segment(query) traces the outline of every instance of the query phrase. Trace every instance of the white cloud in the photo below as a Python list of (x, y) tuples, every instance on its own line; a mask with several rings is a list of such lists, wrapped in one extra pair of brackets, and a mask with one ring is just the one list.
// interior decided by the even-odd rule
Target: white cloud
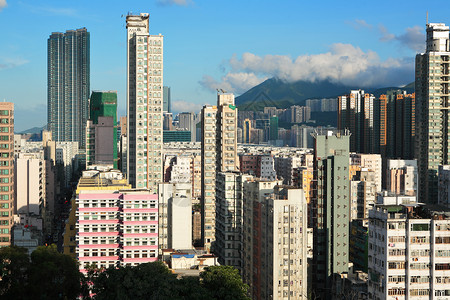
[(183, 100), (175, 100), (177, 101), (172, 101), (171, 106), (171, 111), (175, 113), (186, 112), (196, 112), (200, 111), (203, 105), (201, 104), (188, 102)]
[(226, 91), (235, 93), (240, 94), (257, 85), (267, 79), (266, 75), (263, 77), (258, 77), (255, 73), (243, 72), (236, 73), (229, 73), (222, 77), (220, 81), (216, 81), (213, 77), (205, 74), (200, 82), (200, 84), (204, 87), (210, 90), (214, 91), (217, 89), (222, 89)]
[(186, 6), (192, 2), (189, 0), (158, 0), (157, 2), (159, 5), (166, 6), (176, 5), (181, 6)]
[(6, 0), (0, 0), (0, 12), (5, 6), (6, 8), (7, 4)]
[(398, 41), (401, 45), (406, 47), (414, 51), (423, 52), (425, 48), (425, 34), (421, 26), (417, 26), (406, 28), (405, 33), (398, 35), (393, 34), (388, 31), (387, 28), (382, 25), (379, 25), (379, 30), (382, 36), (381, 35), (380, 41), (386, 42), (393, 41)]
[(8, 69), (20, 66), (24, 64), (28, 63), (28, 61), (22, 58), (0, 58), (0, 70), (4, 69)]
[(234, 56), (229, 60), (230, 71), (218, 81), (206, 74), (200, 82), (203, 87), (213, 90), (220, 88), (238, 93), (241, 93), (258, 84), (267, 78), (274, 77), (291, 82), (302, 80), (310, 81), (323, 80), (329, 80), (336, 83), (365, 87), (370, 87), (407, 84), (413, 80), (414, 72), (414, 64), (413, 59), (389, 59), (382, 61), (376, 52), (370, 50), (366, 52), (352, 45), (338, 43), (331, 46), (329, 51), (325, 53), (312, 55), (304, 55), (293, 58), (283, 55), (272, 55), (260, 56), (250, 53), (244, 53), (241, 58)]
[(354, 28), (358, 30), (364, 28), (372, 29), (373, 27), (372, 25), (367, 23), (365, 20), (361, 19), (355, 19), (354, 21), (350, 21), (346, 23), (349, 24)]

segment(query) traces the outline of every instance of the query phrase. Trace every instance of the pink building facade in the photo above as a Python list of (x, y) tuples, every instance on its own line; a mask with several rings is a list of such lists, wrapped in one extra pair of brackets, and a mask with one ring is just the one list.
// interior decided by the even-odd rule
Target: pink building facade
[(82, 190), (77, 197), (77, 221), (76, 252), (80, 265), (80, 271), (85, 272), (88, 265), (94, 264), (98, 267), (115, 267), (123, 265), (137, 265), (143, 263), (152, 262), (158, 260), (158, 194), (152, 194), (148, 191), (134, 191), (130, 190), (117, 192)]

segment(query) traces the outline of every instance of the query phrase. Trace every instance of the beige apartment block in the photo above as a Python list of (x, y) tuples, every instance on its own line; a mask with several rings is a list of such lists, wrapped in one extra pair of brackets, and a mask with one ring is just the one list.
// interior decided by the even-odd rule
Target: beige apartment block
[(1, 102), (0, 105), (0, 247), (9, 246), (11, 243), (11, 229), (13, 224), (14, 184), (14, 104), (9, 102)]
[(158, 190), (158, 184), (162, 182), (163, 165), (162, 152), (163, 119), (162, 115), (163, 105), (163, 35), (149, 35), (149, 14), (143, 12), (139, 15), (130, 15), (126, 16), (127, 38), (127, 140), (127, 175), (129, 183), (136, 188), (148, 188), (155, 194)]

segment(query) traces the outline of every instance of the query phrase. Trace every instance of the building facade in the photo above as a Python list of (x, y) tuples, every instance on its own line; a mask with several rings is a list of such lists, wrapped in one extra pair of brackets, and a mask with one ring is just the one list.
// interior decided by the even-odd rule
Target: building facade
[(369, 299), (447, 299), (450, 295), (450, 220), (448, 211), (416, 204), (408, 205), (391, 205), (379, 206), (370, 212), (369, 221), (368, 256), (368, 264), (369, 280), (368, 285)]
[(380, 96), (379, 100), (380, 116), (380, 150), (383, 157), (401, 159), (414, 159), (415, 137), (415, 93), (409, 94), (401, 90), (392, 90)]
[(216, 212), (215, 241), (216, 239), (215, 253), (218, 257), (218, 260), (221, 265), (231, 265), (241, 270), (242, 264), (242, 247), (241, 234), (243, 229), (242, 225), (243, 203), (243, 187), (244, 183), (253, 177), (250, 175), (240, 174), (237, 172), (221, 172), (217, 174), (216, 181)]
[(11, 243), (11, 230), (13, 223), (14, 199), (14, 104), (7, 102), (0, 102), (0, 139), (1, 143), (0, 170), (0, 247), (9, 246)]
[(426, 43), (426, 53), (416, 54), (415, 82), (416, 104), (416, 134), (418, 141), (416, 144), (416, 156), (418, 160), (419, 188), (418, 186), (419, 197), (423, 202), (436, 203), (438, 198), (438, 175), (437, 173), (439, 165), (445, 165), (449, 164), (450, 150), (450, 136), (448, 133), (450, 128), (448, 104), (449, 96), (449, 80), (450, 64), (449, 27), (441, 23), (428, 23), (426, 27), (427, 38)]
[(89, 103), (89, 120), (87, 125), (86, 142), (86, 161), (87, 165), (98, 164), (112, 164), (116, 170), (118, 169), (118, 165), (117, 114), (117, 91), (93, 91)]
[(180, 130), (185, 130), (190, 131), (191, 135), (191, 142), (196, 142), (197, 138), (197, 132), (196, 128), (199, 121), (198, 115), (192, 112), (183, 112), (178, 114), (179, 125), (178, 126)]
[(334, 278), (340, 274), (348, 272), (349, 250), (350, 200), (349, 156), (350, 134), (346, 132), (337, 132), (328, 131), (315, 133), (314, 172), (314, 184), (313, 188), (314, 194), (312, 200), (313, 231), (314, 237), (313, 262), (312, 268), (313, 272), (313, 290), (324, 298), (332, 296), (337, 291), (333, 291), (334, 285)]
[(166, 86), (163, 86), (163, 112), (171, 113), (171, 91), (170, 87)]
[(159, 185), (159, 246), (160, 250), (168, 249), (183, 250), (192, 249), (192, 202), (191, 193), (192, 185), (189, 183), (163, 183)]
[(352, 90), (350, 94), (341, 96), (338, 99), (338, 130), (348, 130), (351, 132), (350, 143), (350, 151), (361, 153), (380, 153), (379, 126), (379, 103), (375, 97), (371, 94), (365, 93), (364, 90)]
[(16, 205), (14, 210), (16, 214), (32, 215), (39, 216), (41, 212), (41, 207), (45, 207), (46, 193), (46, 187), (45, 162), (39, 153), (29, 153), (31, 154), (22, 153), (15, 159), (15, 173), (16, 193), (15, 197)]
[[(133, 266), (143, 263), (156, 261), (158, 257), (158, 196), (147, 190), (131, 190), (123, 178), (121, 173), (117, 171), (109, 171), (103, 172), (96, 170), (89, 170), (84, 172), (77, 189), (74, 214), (76, 222), (75, 249), (76, 256), (80, 263), (80, 271), (85, 272), (88, 265), (94, 264), (98, 267), (103, 268), (123, 266)], [(66, 242), (70, 254), (70, 238), (64, 241)]]
[(202, 197), (201, 201), (202, 213), (202, 225), (203, 243), (206, 248), (210, 248), (215, 239), (215, 210), (216, 179), (217, 173), (222, 172), (234, 171), (238, 170), (239, 164), (239, 160), (237, 154), (237, 109), (235, 105), (233, 94), (221, 92), (217, 96), (217, 106), (204, 106), (202, 110), (202, 144), (201, 148), (202, 166)]
[(48, 111), (47, 115), (48, 129), (52, 132), (53, 140), (60, 142), (78, 142), (80, 149), (85, 149), (86, 138), (85, 134), (86, 123), (89, 115), (88, 104), (90, 89), (90, 34), (85, 27), (77, 30), (69, 30), (64, 33), (56, 32), (52, 33), (48, 40)]
[(418, 182), (417, 165), (417, 160), (402, 160), (388, 159), (387, 162), (386, 187), (387, 191), (397, 194), (410, 195), (416, 195), (417, 191)]
[(162, 180), (162, 167), (163, 119), (162, 115), (163, 111), (163, 35), (149, 35), (149, 14), (143, 12), (139, 15), (130, 15), (126, 16), (127, 36), (127, 138), (127, 175), (129, 182), (133, 187), (150, 189), (153, 193), (157, 193), (158, 185)]
[(302, 190), (291, 187), (276, 185), (282, 183), (278, 181), (260, 181), (256, 179), (244, 184), (244, 211), (243, 234), (243, 266), (242, 273), (244, 281), (249, 285), (252, 299), (307, 299), (307, 212), (306, 203)]

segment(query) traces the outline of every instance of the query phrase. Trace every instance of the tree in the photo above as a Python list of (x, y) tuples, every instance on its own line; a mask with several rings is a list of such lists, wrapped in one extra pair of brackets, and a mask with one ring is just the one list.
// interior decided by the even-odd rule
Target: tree
[(94, 298), (98, 300), (109, 299), (134, 299), (179, 299), (177, 293), (177, 288), (178, 282), (175, 275), (161, 262), (157, 262), (141, 264), (135, 267), (130, 266), (115, 268), (109, 268), (103, 271), (98, 272), (93, 278), (93, 293), (97, 295)]
[(208, 300), (213, 299), (212, 295), (202, 286), (198, 276), (186, 276), (178, 280), (177, 289), (177, 293), (180, 299), (204, 300)]
[(25, 285), (27, 281), (27, 275), (30, 263), (27, 249), (15, 246), (10, 247), (5, 247), (0, 249), (0, 268), (1, 272), (0, 289), (0, 297), (6, 299), (24, 299), (26, 295)]
[(79, 271), (77, 262), (69, 256), (57, 252), (56, 244), (48, 246), (39, 246), (31, 255), (31, 264), (29, 269), (28, 288), (28, 294), (34, 299), (76, 299), (80, 294), (82, 290), (82, 282), (83, 276)]
[(209, 291), (213, 299), (222, 300), (236, 300), (240, 299), (245, 300), (251, 299), (247, 296), (248, 286), (243, 283), (238, 270), (231, 266), (210, 266), (205, 269), (205, 271), (200, 274), (202, 285), (205, 289)]

